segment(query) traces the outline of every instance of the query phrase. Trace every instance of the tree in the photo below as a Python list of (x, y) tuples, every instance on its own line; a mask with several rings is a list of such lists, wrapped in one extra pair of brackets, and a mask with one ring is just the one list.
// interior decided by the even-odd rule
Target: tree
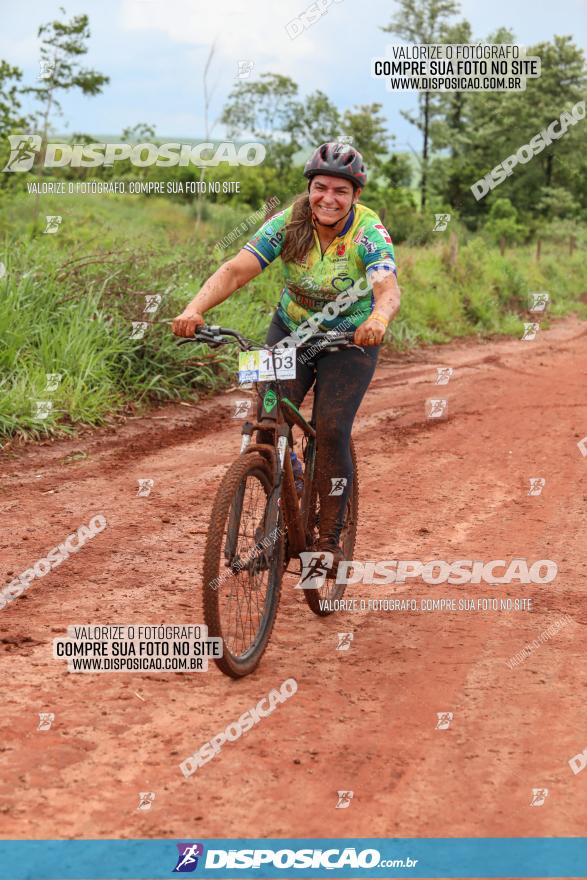
[(299, 131), (299, 137), (305, 145), (316, 147), (323, 143), (337, 140), (341, 133), (341, 119), (339, 110), (322, 91), (318, 90), (306, 98), (305, 103), (298, 103), (296, 112)]
[[(27, 87), (24, 91), (35, 95), (41, 106), (39, 128), (42, 134), (43, 142), (46, 142), (51, 113), (55, 111), (62, 116), (62, 109), (56, 96), (58, 92), (80, 89), (84, 95), (95, 95), (100, 93), (104, 85), (109, 82), (109, 78), (91, 69), (85, 69), (80, 66), (79, 58), (88, 52), (87, 42), (90, 36), (88, 15), (77, 15), (66, 23), (55, 20), (39, 27), (38, 36), (41, 40), (41, 62), (44, 75), (40, 86)], [(60, 12), (66, 16), (65, 10), (60, 6)]]
[(22, 90), (18, 84), (22, 78), (22, 71), (2, 60), (0, 64), (0, 135), (2, 139), (16, 128), (25, 126), (28, 122), (21, 114), (21, 107), (19, 96)]
[(123, 129), (121, 138), (124, 143), (136, 143), (151, 142), (156, 136), (156, 132), (155, 127), (145, 123), (139, 123), (133, 126)]
[[(399, 9), (386, 27), (380, 28), (385, 32), (392, 33), (410, 43), (421, 44), (432, 44), (440, 42), (443, 29), (446, 25), (449, 17), (459, 12), (459, 4), (453, 0), (398, 0)], [(420, 189), (422, 211), (426, 207), (428, 184), (428, 173), (430, 126), (434, 111), (434, 107), (430, 92), (419, 92), (419, 112), (417, 116), (402, 110), (402, 115), (422, 132), (421, 172)]]
[[(58, 92), (80, 89), (84, 95), (95, 95), (100, 93), (104, 85), (109, 82), (109, 78), (93, 70), (80, 67), (79, 58), (88, 52), (87, 42), (90, 36), (88, 15), (79, 15), (73, 17), (69, 22), (53, 21), (39, 27), (38, 36), (41, 40), (41, 64), (43, 71), (42, 85), (29, 87), (22, 91), (34, 95), (41, 104), (40, 119), (37, 120), (37, 127), (40, 131), (42, 140), (42, 149), (46, 146), (50, 120), (53, 111), (63, 116), (61, 106), (56, 96)], [(38, 191), (35, 197), (34, 219), (38, 218), (39, 196)], [(42, 176), (42, 163), (38, 163), (37, 178)], [(66, 16), (65, 10), (60, 6), (60, 12)]]
[(298, 116), (299, 104), (295, 101), (298, 91), (298, 85), (288, 77), (280, 74), (263, 73), (258, 81), (240, 82), (230, 94), (220, 121), (226, 125), (229, 138), (249, 133), (269, 146), (269, 163), (284, 172), (291, 164), (292, 157), (300, 148), (299, 133), (301, 126)]
[(387, 129), (387, 122), (381, 113), (382, 105), (378, 103), (373, 103), (368, 105), (360, 105), (344, 112), (342, 123), (344, 133), (352, 136), (352, 145), (362, 153), (367, 169), (375, 175), (381, 171), (383, 159), (388, 154), (391, 137)]
[(515, 207), (508, 198), (497, 198), (493, 203), (490, 210), (485, 228), (488, 233), (495, 242), (499, 243), (503, 240), (508, 244), (513, 244), (522, 240), (524, 236), (524, 227), (517, 222), (518, 213)]

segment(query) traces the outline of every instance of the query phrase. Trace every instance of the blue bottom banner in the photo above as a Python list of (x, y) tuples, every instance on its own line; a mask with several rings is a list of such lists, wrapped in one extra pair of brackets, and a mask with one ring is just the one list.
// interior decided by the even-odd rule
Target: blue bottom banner
[(587, 878), (587, 838), (557, 838), (315, 839), (194, 839), (186, 837), (181, 840), (40, 840), (0, 841), (0, 880), (140, 880), (151, 880), (189, 873), (196, 877), (241, 878), (261, 877), (272, 878), (407, 878)]

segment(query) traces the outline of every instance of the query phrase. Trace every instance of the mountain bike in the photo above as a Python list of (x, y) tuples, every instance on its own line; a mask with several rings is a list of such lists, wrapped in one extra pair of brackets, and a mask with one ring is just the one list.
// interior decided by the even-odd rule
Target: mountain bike
[[(260, 351), (271, 363), (274, 379), (252, 383), (260, 401), (258, 420), (243, 423), (240, 455), (229, 468), (220, 483), (212, 508), (203, 562), (203, 609), (209, 636), (223, 638), (223, 657), (214, 660), (222, 672), (234, 679), (250, 674), (257, 666), (266, 649), (277, 614), (283, 574), (303, 553), (314, 549), (319, 533), (319, 499), (315, 482), (316, 444), (316, 397), (309, 422), (283, 392), (278, 375), (282, 365), (291, 368), (298, 350), (319, 346), (320, 351), (356, 347), (352, 341), (353, 332), (314, 333), (311, 341), (292, 348), (262, 345), (230, 329), (205, 325), (192, 337), (180, 341), (179, 345), (191, 342), (204, 343), (213, 348), (236, 343), (242, 351)], [(345, 560), (353, 558), (357, 529), (359, 496), (357, 462), (354, 445), (350, 440), (354, 477), (340, 538)], [(325, 579), (322, 586), (303, 589), (307, 604), (317, 616), (332, 614), (333, 602), (343, 596), (346, 585)], [(292, 429), (294, 425), (302, 431), (303, 493), (298, 498), (289, 451), (294, 445)], [(271, 443), (253, 442), (253, 432), (269, 432)]]

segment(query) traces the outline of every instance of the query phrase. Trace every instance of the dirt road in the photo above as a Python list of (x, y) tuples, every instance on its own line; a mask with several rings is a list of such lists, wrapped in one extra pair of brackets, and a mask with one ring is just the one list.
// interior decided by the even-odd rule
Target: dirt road
[[(587, 460), (576, 445), (587, 433), (587, 325), (568, 318), (531, 341), (466, 342), (381, 363), (360, 411), (354, 433), (360, 458), (361, 509), (356, 559), (553, 559), (559, 567), (555, 582), (541, 585), (402, 585), (348, 587), (347, 596), (362, 598), (532, 598), (532, 611), (366, 611), (315, 618), (288, 574), (271, 644), (256, 674), (234, 683), (213, 667), (204, 674), (74, 675), (51, 656), (52, 639), (72, 623), (200, 623), (199, 574), (207, 520), (218, 479), (239, 450), (239, 423), (230, 416), (236, 391), (196, 407), (172, 406), (114, 428), (85, 433), (79, 438), (2, 453), (0, 584), (8, 582), (98, 512), (107, 517), (108, 528), (0, 612), (2, 684), (0, 812), (3, 838), (170, 837), (572, 836), (585, 834), (587, 772), (573, 775), (567, 761), (587, 746), (584, 645), (586, 564)], [(186, 780), (178, 764), (289, 676), (297, 680), (298, 693)], [(505, 662), (566, 614), (573, 619), (512, 669)], [(448, 398), (448, 420), (426, 419), (425, 399)], [(454, 367), (448, 386), (435, 386), (436, 366)], [(349, 651), (336, 650), (339, 631), (355, 634)], [(156, 793), (150, 810), (138, 811), (139, 791)], [(336, 809), (338, 790), (353, 791), (350, 808)], [(138, 479), (155, 480), (149, 497), (137, 497)], [(39, 712), (55, 713), (50, 730), (38, 731)], [(533, 788), (549, 789), (542, 806), (530, 806)], [(528, 496), (530, 478), (546, 479), (541, 495)], [(438, 712), (454, 713), (448, 729), (437, 729)]]

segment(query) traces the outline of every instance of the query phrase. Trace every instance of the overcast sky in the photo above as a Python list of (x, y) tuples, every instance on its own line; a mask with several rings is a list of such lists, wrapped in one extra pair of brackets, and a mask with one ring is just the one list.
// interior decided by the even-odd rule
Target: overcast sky
[[(236, 79), (238, 59), (253, 62), (252, 77), (268, 71), (288, 75), (298, 83), (302, 96), (320, 87), (341, 109), (360, 103), (380, 102), (400, 149), (419, 145), (417, 132), (400, 115), (399, 110), (415, 107), (416, 93), (390, 94), (382, 82), (370, 78), (370, 58), (384, 53), (384, 48), (393, 38), (379, 29), (388, 23), (398, 4), (387, 0), (336, 0), (317, 22), (292, 41), (285, 26), (311, 4), (305, 0), (218, 0), (214, 3), (192, 0), (61, 0), (68, 14), (88, 13), (91, 31), (90, 50), (84, 63), (111, 77), (102, 95), (89, 99), (74, 93), (63, 96), (64, 120), (56, 123), (57, 130), (119, 135), (123, 128), (142, 122), (153, 124), (159, 137), (201, 138), (204, 132), (201, 77), (210, 44), (216, 39), (217, 50), (211, 71), (211, 84), (216, 84), (211, 116), (216, 119)], [(535, 0), (462, 0), (460, 17), (470, 20), (476, 39), (483, 39), (500, 26), (512, 28), (519, 43), (527, 45), (559, 35), (573, 34), (575, 41), (587, 51), (587, 0), (559, 0), (555, 3), (540, 3)], [(59, 15), (59, 2), (36, 0), (9, 3), (3, 0), (0, 57), (23, 69), (26, 82), (31, 84), (39, 73), (37, 26)], [(213, 130), (214, 138), (224, 135), (220, 125)]]

